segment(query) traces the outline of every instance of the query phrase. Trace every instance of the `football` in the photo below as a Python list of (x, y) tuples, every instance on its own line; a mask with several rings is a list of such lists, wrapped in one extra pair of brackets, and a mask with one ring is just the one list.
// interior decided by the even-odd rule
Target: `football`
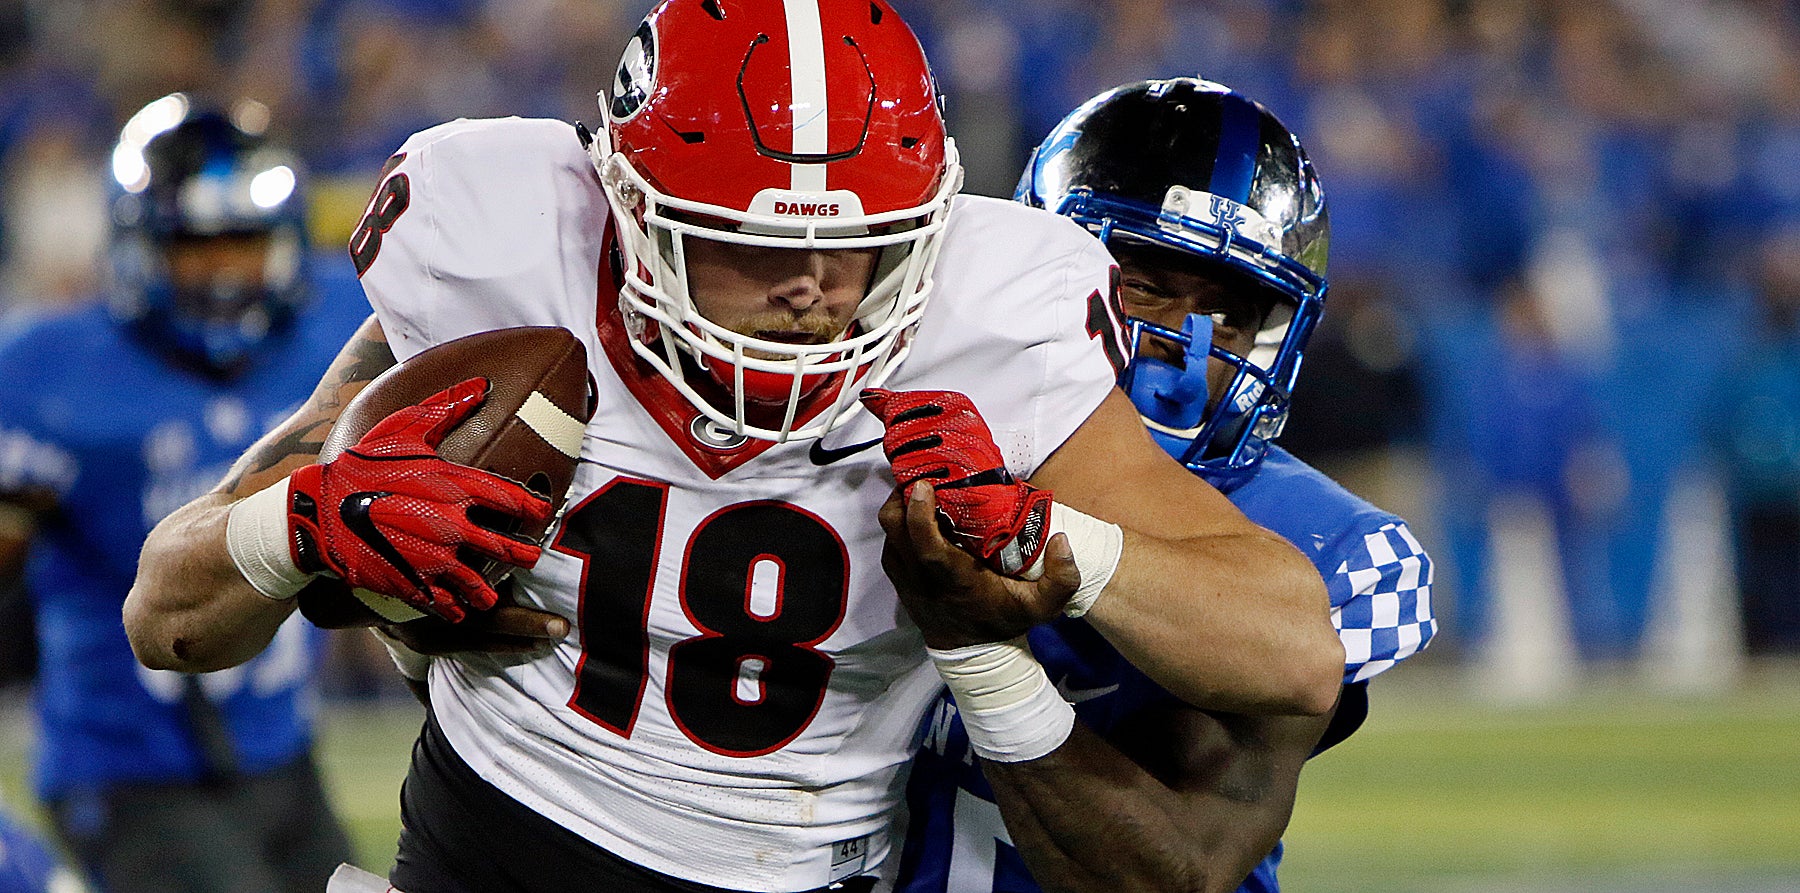
[[(594, 412), (596, 396), (583, 344), (568, 330), (558, 327), (516, 327), (482, 332), (428, 348), (378, 376), (345, 407), (326, 439), (318, 461), (332, 461), (388, 415), (472, 377), (485, 377), (491, 386), (483, 405), (446, 435), (437, 452), (447, 460), (498, 474), (548, 498), (559, 510), (577, 468), (583, 433)], [(328, 629), (413, 620), (424, 615), (400, 601), (365, 590), (352, 591), (338, 580), (321, 577), (298, 594), (299, 609), (314, 624)], [(486, 526), (540, 541), (546, 526), (522, 527), (514, 519), (475, 517)], [(504, 578), (510, 567), (478, 558), (470, 564), (493, 584)]]

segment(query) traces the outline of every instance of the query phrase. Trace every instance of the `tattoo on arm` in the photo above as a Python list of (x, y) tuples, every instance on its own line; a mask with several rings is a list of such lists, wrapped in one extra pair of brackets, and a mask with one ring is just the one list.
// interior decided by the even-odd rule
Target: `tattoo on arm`
[(397, 362), (375, 317), (369, 317), (341, 351), (304, 405), (285, 421), (252, 446), (237, 462), (215, 491), (236, 498), (250, 495), (296, 467), (316, 459), (332, 427), (344, 406), (372, 380)]
[(261, 475), (295, 456), (317, 457), (330, 429), (327, 419), (310, 420), (304, 427), (286, 431), (276, 441), (260, 443), (237, 463), (221, 488), (235, 495), (244, 478)]

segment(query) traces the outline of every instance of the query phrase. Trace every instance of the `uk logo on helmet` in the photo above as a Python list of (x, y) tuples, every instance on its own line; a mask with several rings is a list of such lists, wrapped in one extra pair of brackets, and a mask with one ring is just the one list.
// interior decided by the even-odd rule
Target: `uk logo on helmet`
[(616, 121), (626, 121), (643, 108), (654, 85), (656, 70), (654, 33), (649, 22), (645, 21), (640, 26), (626, 47), (615, 75), (611, 116)]
[(1248, 222), (1242, 212), (1244, 210), (1242, 206), (1223, 197), (1215, 195), (1211, 197), (1211, 211), (1222, 234), (1220, 245), (1221, 250), (1228, 248), (1237, 235), (1240, 228)]

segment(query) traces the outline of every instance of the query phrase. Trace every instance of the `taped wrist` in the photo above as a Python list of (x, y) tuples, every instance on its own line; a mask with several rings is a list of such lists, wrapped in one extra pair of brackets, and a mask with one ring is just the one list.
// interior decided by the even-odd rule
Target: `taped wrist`
[(237, 570), (259, 593), (273, 600), (284, 601), (292, 598), (313, 579), (314, 575), (301, 570), (294, 560), (288, 516), (290, 481), (286, 478), (238, 502), (228, 513), (226, 533), (227, 550)]
[(984, 759), (999, 762), (1021, 762), (1040, 758), (1060, 747), (1073, 731), (1075, 709), (1060, 696), (1030, 651), (1025, 637), (1008, 641), (942, 650), (928, 648), (928, 653), (952, 693), (974, 752)]
[(423, 682), (427, 680), (433, 657), (412, 650), (396, 638), (388, 634), (379, 627), (370, 627), (371, 632), (386, 648), (397, 669), (406, 679), (416, 682)]
[[(1060, 503), (1054, 503), (1046, 541), (1057, 532), (1065, 533), (1081, 578), (1080, 586), (1062, 610), (1065, 615), (1074, 618), (1082, 617), (1091, 609), (1114, 574), (1122, 555), (1123, 531), (1118, 525), (1085, 514)], [(1041, 553), (1036, 562), (1022, 575), (1024, 579), (1035, 580), (1042, 576), (1046, 556)]]

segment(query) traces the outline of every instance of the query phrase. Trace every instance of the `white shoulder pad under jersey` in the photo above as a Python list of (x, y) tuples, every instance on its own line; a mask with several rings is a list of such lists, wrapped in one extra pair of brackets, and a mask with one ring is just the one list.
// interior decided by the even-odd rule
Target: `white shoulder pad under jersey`
[[(880, 423), (866, 412), (825, 440), (704, 445), (692, 409), (623, 345), (615, 296), (598, 294), (607, 236), (603, 194), (570, 127), (552, 122), (510, 120), (454, 123), (414, 136), (388, 178), (407, 176), (410, 205), (388, 231), (363, 280), (399, 357), (475, 330), (533, 324), (566, 326), (587, 344), (599, 397), (566, 506), (537, 566), (515, 576), (518, 600), (571, 618), (575, 630), (552, 653), (528, 658), (474, 655), (433, 662), (432, 705), (453, 747), (485, 780), (586, 839), (648, 868), (710, 886), (749, 891), (804, 891), (875, 867), (889, 852), (888, 819), (919, 720), (941, 685), (880, 564), (883, 539), (876, 514), (895, 484), (879, 447)], [(1117, 339), (1110, 258), (1096, 240), (1057, 216), (989, 199), (961, 198), (951, 214), (932, 297), (908, 355), (889, 387), (958, 389), (973, 397), (1019, 476), (1028, 476), (1111, 392)]]
[(937, 268), (937, 290), (916, 334), (912, 353), (886, 385), (892, 390), (945, 389), (966, 392), (989, 423), (1013, 473), (1027, 479), (1113, 388), (1121, 341), (1114, 262), (1100, 242), (1067, 218), (1009, 201), (973, 196), (957, 197)]
[(386, 219), (363, 225), (352, 245), (364, 288), (397, 359), (404, 360), (424, 348), (476, 332), (511, 326), (592, 324), (600, 267), (605, 256), (608, 210), (597, 178), (572, 124), (553, 120), (509, 118), (455, 121), (414, 134), (395, 154), (369, 208)]

